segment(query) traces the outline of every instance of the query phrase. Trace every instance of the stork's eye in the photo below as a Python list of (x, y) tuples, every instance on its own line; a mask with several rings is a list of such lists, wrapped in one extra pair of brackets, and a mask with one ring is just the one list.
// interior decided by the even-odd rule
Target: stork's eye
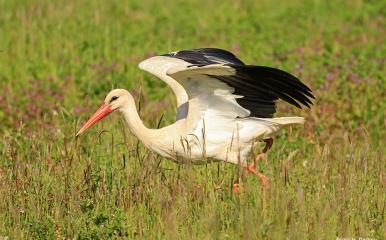
[(110, 103), (118, 99), (118, 96), (113, 96), (110, 101)]

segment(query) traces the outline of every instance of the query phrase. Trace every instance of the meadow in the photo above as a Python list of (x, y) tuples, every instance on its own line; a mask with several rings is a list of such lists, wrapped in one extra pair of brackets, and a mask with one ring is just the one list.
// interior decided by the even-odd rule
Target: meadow
[[(312, 0), (277, 1), (261, 0), (231, 1), (189, 1), (175, 0), (162, 2), (149, 0), (113, 1), (89, 0), (0, 0), (0, 239), (328, 239), (351, 238), (382, 239), (386, 238), (385, 211), (386, 190), (385, 159), (386, 123), (385, 118), (386, 2), (370, 0), (336, 1)], [(148, 127), (162, 127), (173, 122), (175, 111), (175, 98), (163, 82), (137, 68), (140, 61), (155, 54), (200, 47), (217, 47), (232, 51), (246, 63), (276, 67), (291, 72), (312, 88), (316, 99), (312, 108), (299, 110), (279, 102), (277, 116), (303, 116), (306, 120), (305, 126), (284, 130), (275, 137), (274, 145), (260, 167), (270, 180), (268, 201), (263, 204), (262, 191), (259, 181), (251, 176), (243, 180), (241, 194), (232, 193), (232, 185), (239, 175), (239, 166), (216, 163), (199, 166), (177, 165), (147, 150), (128, 130), (120, 114), (113, 114), (79, 138), (75, 138), (75, 133), (100, 104), (108, 92), (115, 87), (129, 89), (136, 98), (141, 117)]]

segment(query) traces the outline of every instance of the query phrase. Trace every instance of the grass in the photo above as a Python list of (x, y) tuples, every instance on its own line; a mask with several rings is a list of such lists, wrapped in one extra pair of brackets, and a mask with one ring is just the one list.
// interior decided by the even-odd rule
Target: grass
[[(50, 1), (46, 0), (14, 1), (0, 0), (0, 87), (3, 91), (0, 100), (0, 238), (19, 239), (106, 239), (110, 238), (171, 239), (333, 239), (340, 237), (385, 238), (385, 99), (385, 63), (386, 49), (385, 16), (386, 4), (382, 1), (283, 1), (171, 1), (167, 3), (147, 0), (137, 1)], [(237, 165), (211, 164), (202, 166), (176, 165), (146, 150), (126, 129), (122, 118), (115, 113), (78, 140), (74, 138), (75, 132), (97, 107), (110, 89), (118, 87), (131, 90), (138, 101), (142, 117), (148, 127), (156, 127), (163, 115), (162, 126), (172, 123), (175, 103), (168, 88), (160, 81), (138, 69), (136, 63), (153, 54), (205, 46), (225, 48), (234, 52), (247, 63), (279, 67), (298, 76), (313, 89), (317, 99), (312, 110), (297, 110), (279, 103), (279, 116), (301, 115), (308, 120), (303, 128), (284, 130), (277, 136), (267, 161), (260, 166), (270, 179), (269, 202), (267, 208), (263, 209), (261, 189), (257, 180), (252, 177), (245, 179), (243, 194), (232, 194), (231, 186), (237, 175)]]

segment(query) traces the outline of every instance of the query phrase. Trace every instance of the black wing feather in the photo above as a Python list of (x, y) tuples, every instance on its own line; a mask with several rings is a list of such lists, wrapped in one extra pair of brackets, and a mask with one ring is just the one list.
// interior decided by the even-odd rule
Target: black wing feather
[(192, 66), (203, 66), (213, 64), (224, 64), (239, 65), (241, 66), (245, 64), (232, 53), (225, 50), (214, 48), (198, 48), (200, 49), (184, 50), (161, 55), (164, 56), (174, 57), (183, 60), (192, 64)]
[[(243, 102), (237, 100), (242, 107), (246, 101), (250, 105), (256, 102), (256, 98), (249, 97), (251, 91), (257, 93), (262, 92), (269, 96), (262, 96), (261, 100), (271, 101), (273, 102), (279, 98), (301, 109), (300, 103), (308, 107), (313, 104), (312, 103), (309, 98), (314, 98), (310, 89), (294, 76), (281, 70), (269, 67), (247, 65), (249, 66), (233, 66), (236, 70), (235, 78), (239, 78), (239, 82), (246, 82), (251, 89), (249, 89), (246, 95), (239, 91), (235, 87), (235, 94), (240, 93), (238, 94), (245, 96)], [(260, 113), (259, 108), (248, 108), (251, 112), (251, 116), (260, 117), (272, 117), (275, 111), (275, 105), (273, 105), (272, 115), (266, 116)], [(261, 103), (259, 100), (257, 103)], [(272, 106), (270, 104), (266, 106)]]
[(275, 101), (281, 99), (301, 109), (300, 103), (308, 107), (313, 104), (310, 98), (314, 99), (311, 89), (305, 85), (296, 77), (284, 71), (271, 67), (246, 65), (232, 53), (221, 49), (211, 48), (199, 48), (201, 49), (186, 50), (162, 55), (180, 59), (193, 64), (190, 66), (204, 66), (212, 64), (223, 64), (234, 68), (236, 71), (235, 75), (229, 76), (221, 76), (207, 75), (212, 78), (217, 79), (225, 83), (236, 90), (232, 93), (243, 97), (235, 99), (243, 108), (247, 109), (251, 112), (250, 117), (271, 118), (276, 111)]
[(235, 99), (242, 107), (251, 111), (250, 116), (263, 118), (272, 117), (276, 110), (275, 101), (279, 98), (301, 109), (300, 103), (308, 107), (313, 104), (309, 98), (314, 98), (310, 89), (306, 86), (298, 79), (292, 75), (281, 70), (269, 67), (248, 65), (240, 66), (227, 65), (235, 68), (236, 72), (235, 76), (218, 76), (210, 75), (210, 77), (220, 80), (235, 89), (234, 94), (237, 95), (244, 96), (240, 98)]

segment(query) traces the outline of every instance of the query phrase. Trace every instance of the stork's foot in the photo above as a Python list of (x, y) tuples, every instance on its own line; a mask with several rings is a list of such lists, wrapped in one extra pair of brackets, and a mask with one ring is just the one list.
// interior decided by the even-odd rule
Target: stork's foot
[(236, 194), (238, 194), (240, 190), (240, 188), (239, 183), (234, 183), (233, 186), (233, 192)]
[(234, 182), (232, 190), (234, 194), (241, 194), (243, 192), (244, 188), (243, 183), (240, 177), (238, 180)]

